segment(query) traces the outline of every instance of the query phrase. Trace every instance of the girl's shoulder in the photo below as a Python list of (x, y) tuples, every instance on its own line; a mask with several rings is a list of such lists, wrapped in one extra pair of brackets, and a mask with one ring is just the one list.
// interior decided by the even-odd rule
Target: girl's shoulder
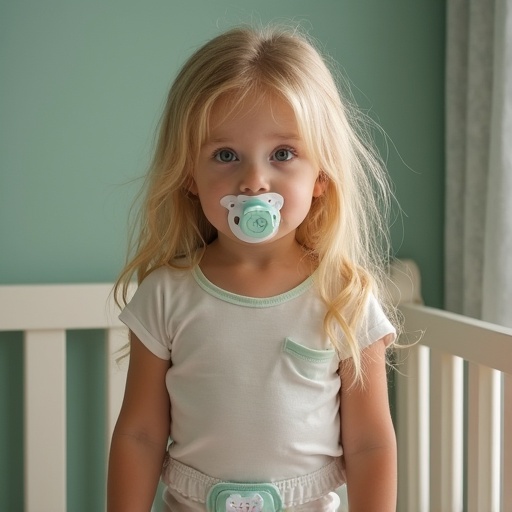
[[(360, 351), (364, 350), (374, 343), (381, 339), (384, 339), (387, 347), (395, 341), (396, 335), (396, 328), (392, 323), (381, 303), (372, 291), (371, 292), (367, 295), (363, 310), (355, 326), (355, 337)], [(353, 356), (348, 347), (344, 344), (340, 352), (340, 359), (342, 360)]]
[(358, 336), (362, 350), (363, 349), (382, 338), (386, 338), (386, 344), (389, 345), (395, 340), (396, 334), (396, 329), (391, 322), (380, 302), (371, 291), (368, 296), (363, 317), (358, 329)]
[(162, 265), (150, 271), (143, 279), (137, 288), (137, 292), (156, 293), (166, 290), (170, 291), (180, 287), (187, 283), (191, 278), (191, 268), (186, 265)]

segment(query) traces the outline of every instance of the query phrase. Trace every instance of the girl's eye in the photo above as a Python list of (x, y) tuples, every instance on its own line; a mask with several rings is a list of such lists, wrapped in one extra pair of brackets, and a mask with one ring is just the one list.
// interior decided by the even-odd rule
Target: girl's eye
[(236, 154), (232, 151), (228, 149), (222, 149), (218, 151), (214, 154), (215, 161), (216, 160), (223, 163), (229, 163), (237, 160), (237, 158)]
[(294, 157), (294, 154), (292, 150), (287, 148), (280, 148), (275, 151), (273, 155), (273, 159), (277, 161), (282, 162), (290, 160)]

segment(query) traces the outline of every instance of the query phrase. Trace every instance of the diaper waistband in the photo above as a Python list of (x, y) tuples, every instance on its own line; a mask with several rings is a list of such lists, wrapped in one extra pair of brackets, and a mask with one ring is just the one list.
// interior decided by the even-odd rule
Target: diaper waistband
[[(302, 476), (278, 481), (268, 482), (277, 488), (280, 494), (284, 508), (296, 506), (319, 499), (339, 487), (345, 482), (343, 465), (341, 457), (335, 459), (327, 465), (314, 472)], [(162, 479), (167, 486), (190, 500), (206, 504), (208, 493), (212, 487), (224, 481), (204, 474), (174, 459), (169, 458), (163, 472)]]

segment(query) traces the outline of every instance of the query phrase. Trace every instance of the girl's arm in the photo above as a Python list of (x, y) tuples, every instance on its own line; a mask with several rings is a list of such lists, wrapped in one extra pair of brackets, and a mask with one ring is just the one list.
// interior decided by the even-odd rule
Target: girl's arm
[(124, 399), (118, 420), (112, 438), (109, 463), (107, 493), (107, 512), (150, 512), (161, 471), (169, 436), (170, 414), (170, 403), (165, 383), (165, 376), (170, 363), (155, 356), (145, 347), (135, 335), (131, 332), (130, 360)]
[(364, 383), (354, 382), (354, 376), (352, 359), (344, 360), (340, 366), (341, 386), (341, 439), (344, 452), (349, 508), (351, 512), (394, 512), (396, 508), (397, 477), (396, 456), (396, 440), (388, 403), (385, 357), (385, 344), (383, 338), (362, 352), (362, 366), (364, 377)]

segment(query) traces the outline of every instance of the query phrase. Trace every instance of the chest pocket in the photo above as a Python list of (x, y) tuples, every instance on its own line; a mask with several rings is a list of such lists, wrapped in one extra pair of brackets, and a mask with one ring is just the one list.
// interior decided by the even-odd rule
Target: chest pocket
[(307, 379), (314, 380), (325, 380), (332, 361), (335, 355), (335, 349), (319, 350), (304, 346), (295, 342), (289, 338), (286, 338), (283, 347), (284, 352), (288, 357), (296, 373)]

